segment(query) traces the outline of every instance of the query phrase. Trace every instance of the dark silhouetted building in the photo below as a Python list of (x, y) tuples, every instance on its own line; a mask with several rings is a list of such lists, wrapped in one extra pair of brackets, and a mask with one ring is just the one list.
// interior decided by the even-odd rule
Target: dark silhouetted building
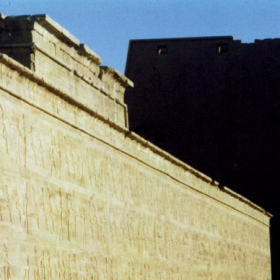
[(130, 41), (125, 75), (135, 83), (135, 88), (126, 90), (125, 101), (128, 105), (130, 128), (155, 144), (216, 180), (223, 186), (227, 185), (273, 213), (271, 236), (272, 248), (273, 275), (274, 279), (280, 279), (279, 255), (280, 247), (280, 217), (280, 206), (278, 192), (279, 187), (280, 157), (280, 39), (257, 40), (253, 43), (244, 43), (229, 36), (216, 37), (139, 40)]

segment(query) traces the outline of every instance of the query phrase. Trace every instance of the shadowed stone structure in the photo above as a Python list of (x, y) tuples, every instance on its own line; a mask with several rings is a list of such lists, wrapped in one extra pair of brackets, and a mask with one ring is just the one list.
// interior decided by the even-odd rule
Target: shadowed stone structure
[(215, 180), (219, 181), (221, 186), (227, 185), (273, 213), (272, 226), (272, 240), (273, 268), (275, 279), (280, 279), (279, 253), (280, 249), (279, 229), (280, 219), (280, 212), (278, 195), (280, 159), (280, 125), (280, 39), (257, 40), (253, 43), (244, 43), (229, 36), (213, 37), (141, 40), (131, 40), (129, 47), (125, 75), (135, 83), (134, 89), (128, 89), (125, 98), (129, 111), (130, 129), (187, 163), (200, 170)]
[(46, 15), (7, 17), (1, 15), (0, 26), (0, 140), (0, 278), (5, 280), (64, 279), (112, 279), (116, 280), (131, 279), (195, 279), (199, 280), (210, 279), (271, 279), (271, 270), (269, 225), (271, 214), (227, 187), (221, 189), (215, 181), (129, 130), (124, 95), (125, 89), (134, 85), (131, 81), (110, 67), (100, 66), (101, 61), (98, 56)]

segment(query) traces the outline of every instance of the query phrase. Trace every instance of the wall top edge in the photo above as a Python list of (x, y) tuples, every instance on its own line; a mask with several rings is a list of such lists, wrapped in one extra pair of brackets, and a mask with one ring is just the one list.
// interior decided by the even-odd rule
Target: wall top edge
[(98, 65), (100, 65), (102, 62), (101, 58), (93, 51), (87, 46), (84, 44), (80, 44), (78, 48), (78, 53), (81, 55), (86, 57), (94, 62)]
[(126, 88), (131, 87), (133, 88), (134, 87), (134, 83), (129, 79), (125, 76), (120, 73), (120, 72), (113, 68), (108, 66), (100, 66), (100, 70), (101, 68), (103, 71), (103, 73), (107, 74), (113, 78), (116, 81)]
[[(256, 211), (269, 218), (273, 216), (263, 209), (241, 195), (226, 187), (219, 187), (219, 183), (211, 178), (178, 159), (167, 152), (161, 149), (142, 137), (126, 128), (118, 126), (111, 124), (114, 128), (125, 134), (125, 136), (137, 142), (143, 147), (147, 148), (159, 156), (165, 159), (169, 162), (177, 166), (182, 168), (183, 170), (192, 174), (196, 177), (209, 184), (209, 187), (219, 188), (223, 192), (228, 195), (256, 210)], [(6, 55), (7, 54), (0, 53), (0, 63), (4, 64), (18, 72), (22, 75), (27, 77), (39, 84), (46, 87), (50, 90), (55, 90), (60, 93), (60, 90), (55, 88), (55, 86), (48, 84), (43, 78), (39, 76), (34, 72), (13, 59)], [(102, 120), (106, 122), (110, 124), (110, 122), (107, 118)]]
[(273, 216), (272, 214), (266, 211), (262, 208), (254, 203), (243, 196), (239, 194), (227, 187), (224, 187), (223, 190), (224, 192), (237, 199), (249, 205), (253, 208), (264, 214), (269, 218), (272, 218)]
[(142, 39), (133, 39), (129, 41), (132, 42), (155, 42), (160, 41), (158, 42), (165, 41), (163, 42), (174, 41), (193, 41), (214, 40), (218, 40), (235, 41), (239, 41), (241, 40), (237, 40), (232, 36), (229, 35), (225, 36), (211, 36), (193, 37), (182, 37), (164, 38), (160, 38)]
[(240, 43), (244, 45), (260, 44), (262, 43), (274, 41), (272, 42), (279, 42), (280, 38), (270, 38), (256, 39), (255, 38), (253, 42), (241, 42), (243, 41), (239, 39), (235, 39), (233, 36), (227, 35), (229, 36), (216, 36), (188, 37), (160, 38), (140, 39), (131, 39), (129, 42), (130, 45), (135, 44), (144, 43), (142, 44), (157, 43), (161, 44), (164, 43), (184, 42), (203, 41), (220, 41), (220, 43), (224, 43), (231, 42)]
[(75, 48), (79, 54), (86, 57), (91, 60), (99, 66), (102, 62), (100, 57), (88, 47), (84, 44), (81, 44), (79, 40), (68, 31), (59, 24), (53, 20), (46, 14), (29, 15), (13, 16), (5, 16), (4, 14), (0, 14), (0, 19), (8, 25), (7, 29), (14, 28), (13, 23), (22, 24), (22, 29), (35, 29), (35, 24), (38, 24), (47, 30), (60, 40)]
[(8, 23), (16, 22), (20, 23), (21, 22), (26, 22), (25, 29), (31, 28), (30, 29), (34, 27), (34, 23), (36, 22), (50, 31), (60, 39), (63, 39), (69, 43), (70, 43), (78, 47), (80, 43), (78, 39), (56, 22), (49, 17), (48, 15), (44, 14), (39, 14), (35, 15), (28, 15), (12, 16), (8, 16), (4, 17), (5, 22), (10, 22)]
[(259, 212), (268, 217), (269, 219), (273, 217), (273, 215), (243, 196), (237, 193), (229, 188), (225, 186), (221, 187), (220, 186), (219, 182), (216, 181), (209, 177), (203, 173), (197, 170), (186, 163), (173, 156), (167, 152), (161, 149), (132, 131), (128, 131), (127, 133), (129, 137), (135, 140), (159, 155), (178, 166), (180, 166), (185, 170), (209, 184), (213, 187), (219, 188), (221, 191), (232, 197), (233, 197), (238, 200)]

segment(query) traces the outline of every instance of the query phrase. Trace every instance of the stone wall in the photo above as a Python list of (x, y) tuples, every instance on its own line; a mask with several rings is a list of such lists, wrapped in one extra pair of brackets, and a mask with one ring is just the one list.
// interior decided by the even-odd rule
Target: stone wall
[[(12, 20), (16, 22), (15, 35), (20, 26), (31, 26), (26, 32), (44, 34), (40, 40), (32, 35), (31, 42), (34, 46), (28, 68), (4, 54), (0, 55), (0, 228), (0, 279), (206, 279), (271, 279), (270, 270), (269, 226), (270, 214), (227, 188), (219, 189), (217, 183), (129, 130), (126, 118), (126, 107), (123, 103), (123, 93), (126, 86), (133, 86), (130, 81), (111, 68), (98, 66), (100, 62), (87, 48), (82, 46), (69, 35), (74, 45), (64, 38), (68, 36), (65, 30), (46, 16), (2, 18), (2, 26)], [(53, 56), (49, 50), (39, 50), (46, 45), (39, 40), (55, 41), (54, 48), (68, 48), (67, 55), (57, 52)], [(14, 42), (4, 43), (2, 49), (9, 49)], [(63, 61), (66, 56), (69, 60), (66, 68)]]

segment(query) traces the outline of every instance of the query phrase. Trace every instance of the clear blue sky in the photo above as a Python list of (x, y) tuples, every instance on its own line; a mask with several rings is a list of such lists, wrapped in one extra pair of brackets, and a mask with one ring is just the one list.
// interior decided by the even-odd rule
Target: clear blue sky
[(280, 0), (151, 0), (0, 0), (0, 6), (1, 12), (7, 15), (38, 14), (47, 14), (53, 19), (69, 31), (83, 43), (87, 45), (102, 58), (103, 64), (113, 67), (123, 73), (126, 59), (128, 44), (130, 39), (211, 36), (232, 35), (236, 39), (240, 39), (244, 42), (251, 42), (255, 39), (272, 38), (280, 37)]

